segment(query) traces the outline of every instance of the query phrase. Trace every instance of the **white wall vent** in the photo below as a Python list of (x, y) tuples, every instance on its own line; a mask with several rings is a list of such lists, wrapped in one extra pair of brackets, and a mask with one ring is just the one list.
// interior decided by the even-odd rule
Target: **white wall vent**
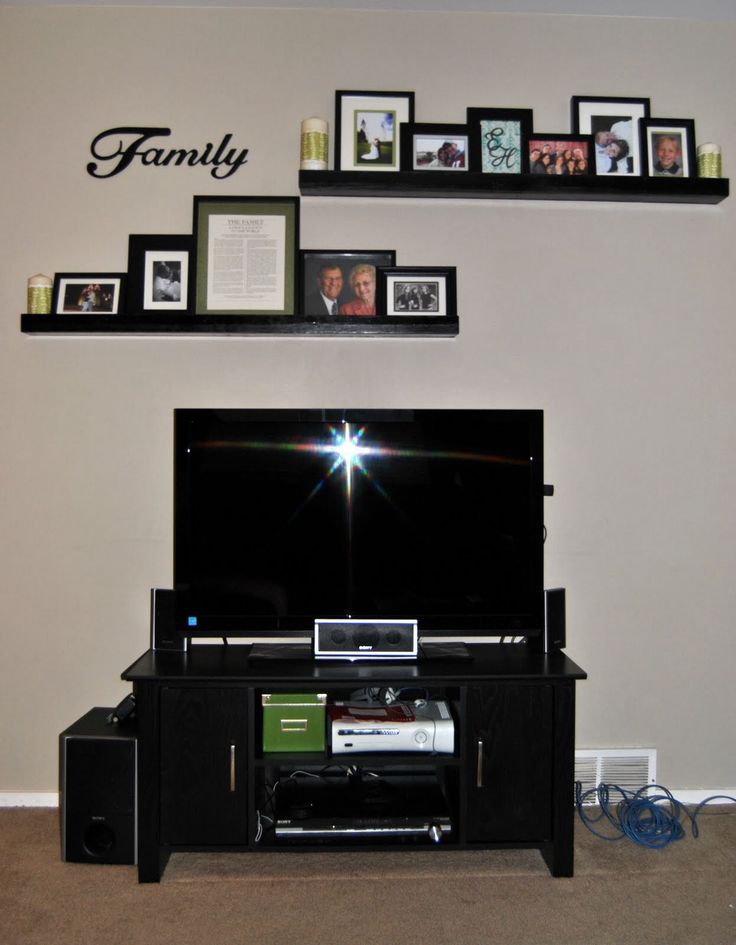
[[(648, 785), (656, 783), (656, 749), (635, 748), (625, 749), (580, 749), (575, 751), (575, 781), (581, 781), (583, 794), (594, 789), (601, 783), (617, 786), (633, 793)], [(594, 795), (586, 799), (586, 804), (596, 804), (596, 799)]]

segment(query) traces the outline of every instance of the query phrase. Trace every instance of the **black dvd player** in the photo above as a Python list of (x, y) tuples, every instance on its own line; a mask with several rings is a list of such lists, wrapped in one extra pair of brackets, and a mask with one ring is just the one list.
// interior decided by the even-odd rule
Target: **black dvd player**
[(356, 840), (387, 836), (412, 838), (437, 843), (444, 837), (452, 834), (452, 823), (441, 788), (434, 774), (383, 775), (376, 777), (364, 773), (360, 776), (314, 777), (299, 775), (280, 779), (276, 794), (275, 836), (307, 841), (352, 838)]

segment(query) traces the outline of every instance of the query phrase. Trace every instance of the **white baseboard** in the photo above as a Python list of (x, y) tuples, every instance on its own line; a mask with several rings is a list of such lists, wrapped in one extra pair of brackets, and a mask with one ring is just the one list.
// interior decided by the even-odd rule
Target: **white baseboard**
[(715, 798), (712, 802), (714, 804), (726, 805), (732, 803), (736, 803), (736, 788), (729, 788), (725, 789), (691, 790), (676, 790), (668, 789), (675, 799), (685, 805), (696, 805), (702, 803), (705, 799)]
[[(46, 808), (56, 808), (59, 804), (59, 797), (57, 792), (37, 792), (33, 793), (17, 792), (0, 792), (0, 808), (21, 807)], [(713, 803), (725, 805), (731, 803), (736, 803), (736, 787), (724, 789), (708, 789), (686, 790), (668, 789), (675, 799), (684, 805), (696, 805), (709, 798), (716, 797)]]
[(33, 793), (17, 792), (0, 792), (0, 807), (22, 807), (55, 808), (59, 806), (59, 795), (55, 792), (37, 792)]

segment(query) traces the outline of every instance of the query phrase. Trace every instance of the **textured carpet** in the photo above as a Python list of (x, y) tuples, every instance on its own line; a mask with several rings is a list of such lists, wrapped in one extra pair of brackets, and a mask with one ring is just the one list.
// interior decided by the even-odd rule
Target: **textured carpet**
[(58, 813), (52, 810), (0, 809), (0, 945), (316, 945), (339, 945), (356, 940), (373, 945), (658, 945), (736, 945), (736, 810), (714, 807), (699, 815), (700, 838), (687, 837), (658, 852), (624, 841), (607, 843), (576, 824), (576, 877), (554, 880), (536, 851), (418, 851), (407, 853), (176, 854), (172, 856), (160, 885), (138, 885), (135, 867), (61, 863), (59, 855)]

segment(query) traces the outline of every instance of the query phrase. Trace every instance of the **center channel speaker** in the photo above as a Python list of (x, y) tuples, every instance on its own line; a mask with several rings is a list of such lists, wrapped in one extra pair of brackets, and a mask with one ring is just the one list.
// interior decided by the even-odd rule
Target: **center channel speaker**
[(61, 830), (61, 857), (63, 861), (114, 864), (135, 864), (137, 847), (136, 836), (136, 774), (137, 743), (134, 721), (107, 723), (113, 709), (97, 707), (92, 710), (59, 735), (60, 826)]
[(416, 620), (383, 620), (319, 619), (315, 621), (314, 636), (314, 656), (318, 659), (415, 659), (418, 651), (418, 624)]

